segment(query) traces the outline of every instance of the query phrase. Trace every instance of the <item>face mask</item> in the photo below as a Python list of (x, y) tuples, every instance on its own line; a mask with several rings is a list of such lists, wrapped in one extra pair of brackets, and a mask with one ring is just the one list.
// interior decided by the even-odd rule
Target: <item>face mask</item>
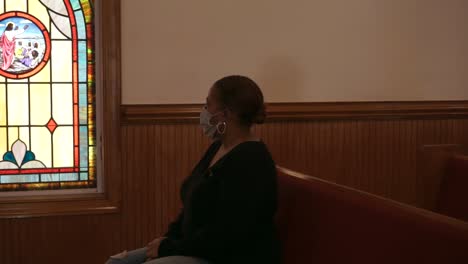
[(200, 114), (200, 125), (202, 126), (203, 132), (205, 135), (212, 139), (215, 139), (216, 135), (216, 131), (217, 131), (216, 127), (217, 126), (210, 123), (211, 118), (219, 113), (211, 114), (206, 108), (204, 106)]

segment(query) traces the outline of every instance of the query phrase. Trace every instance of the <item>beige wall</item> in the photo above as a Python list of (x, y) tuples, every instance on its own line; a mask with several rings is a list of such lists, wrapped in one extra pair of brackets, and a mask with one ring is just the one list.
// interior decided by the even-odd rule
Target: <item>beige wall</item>
[(123, 104), (185, 103), (202, 103), (209, 87), (216, 79), (229, 74), (243, 74), (253, 77), (261, 86), (268, 102), (325, 101), (443, 100), (468, 100), (468, 1), (461, 0), (198, 0), (122, 0), (123, 56)]

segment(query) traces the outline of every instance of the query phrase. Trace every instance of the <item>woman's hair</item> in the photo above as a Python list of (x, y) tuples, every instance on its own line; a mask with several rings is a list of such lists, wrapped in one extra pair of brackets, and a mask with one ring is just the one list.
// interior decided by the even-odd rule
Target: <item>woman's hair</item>
[(254, 81), (247, 77), (243, 76), (234, 75), (225, 77), (215, 82), (213, 86), (215, 93), (215, 95), (221, 104), (233, 112), (238, 116), (239, 122), (243, 125), (250, 126), (255, 123), (257, 124), (261, 124), (265, 121), (266, 115), (263, 95), (258, 85)]

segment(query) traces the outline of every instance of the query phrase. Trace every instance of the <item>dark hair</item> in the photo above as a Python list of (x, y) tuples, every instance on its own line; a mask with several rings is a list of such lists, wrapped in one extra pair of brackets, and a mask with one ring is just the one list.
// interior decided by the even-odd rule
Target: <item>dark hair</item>
[(9, 22), (7, 25), (6, 29), (5, 30), (5, 31), (9, 31), (13, 30), (13, 23)]
[(33, 50), (32, 53), (33, 58), (37, 58), (39, 54), (36, 50)]
[(258, 85), (254, 81), (247, 77), (243, 76), (234, 75), (232, 76), (228, 76), (216, 81), (213, 87), (215, 90), (215, 95), (220, 102), (222, 104), (227, 108), (237, 114), (239, 120), (242, 125), (250, 126), (255, 123), (257, 124), (261, 124), (265, 121), (266, 115), (263, 95)]

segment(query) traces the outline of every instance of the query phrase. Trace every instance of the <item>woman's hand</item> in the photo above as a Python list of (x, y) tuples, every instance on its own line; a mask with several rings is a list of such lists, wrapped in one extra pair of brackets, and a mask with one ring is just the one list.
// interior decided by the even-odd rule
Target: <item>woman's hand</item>
[(147, 244), (149, 245), (146, 246), (147, 250), (146, 255), (148, 259), (153, 259), (158, 257), (158, 254), (159, 246), (162, 240), (166, 238), (164, 237), (159, 237), (161, 238), (157, 238)]

